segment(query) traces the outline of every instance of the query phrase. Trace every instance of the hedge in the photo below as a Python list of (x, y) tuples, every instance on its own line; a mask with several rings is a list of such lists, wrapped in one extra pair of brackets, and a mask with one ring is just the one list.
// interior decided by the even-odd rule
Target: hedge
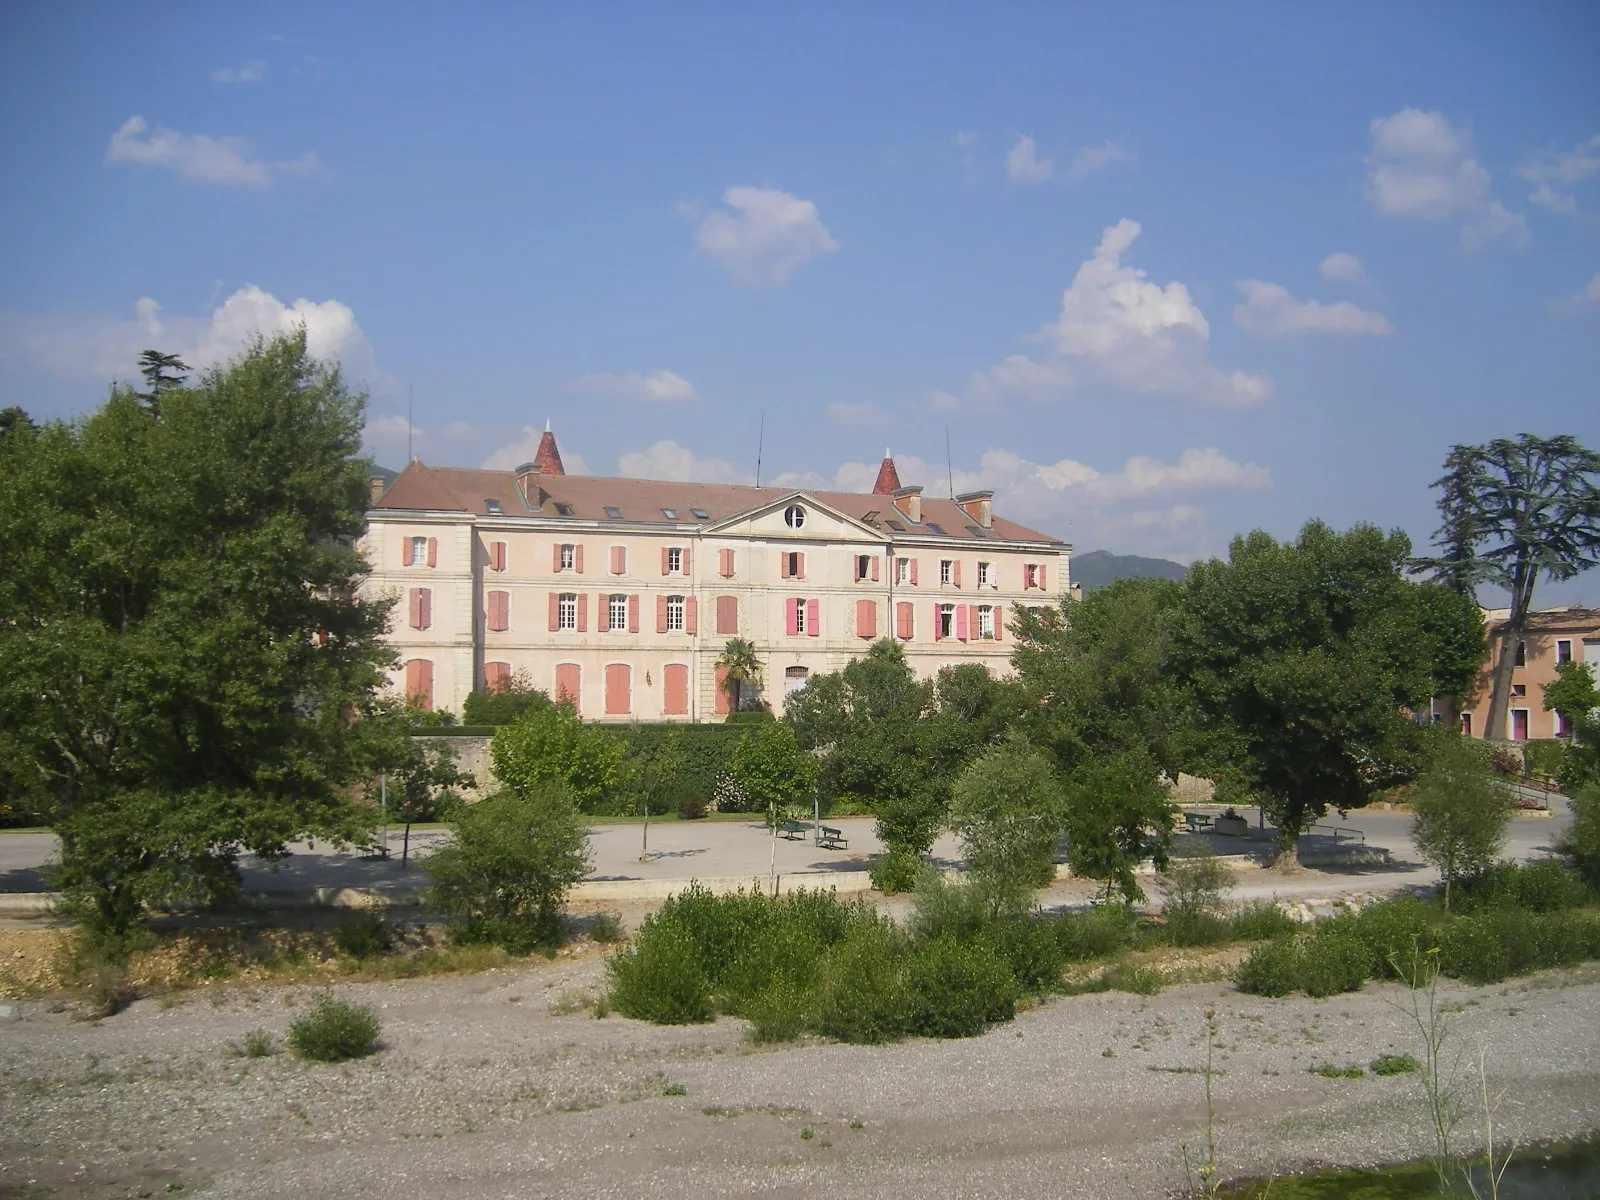
[(745, 731), (741, 727), (719, 724), (638, 723), (605, 727), (626, 742), (630, 758), (653, 754), (669, 736), (679, 735), (684, 764), (681, 778), (685, 791), (701, 795), (709, 800), (713, 793), (717, 778), (724, 773), (735, 746)]

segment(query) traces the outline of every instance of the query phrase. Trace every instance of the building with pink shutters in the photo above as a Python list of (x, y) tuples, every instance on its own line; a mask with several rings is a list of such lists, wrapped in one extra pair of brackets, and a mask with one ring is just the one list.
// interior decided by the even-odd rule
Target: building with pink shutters
[(1054, 606), (1070, 587), (1070, 545), (992, 514), (992, 492), (975, 492), (947, 500), (924, 499), (920, 487), (901, 487), (892, 459), (885, 457), (872, 493), (567, 476), (552, 434), (546, 431), (535, 460), (513, 471), (432, 468), (414, 460), (385, 491), (376, 483), (361, 548), (370, 566), (363, 592), (397, 599), (389, 637), (399, 656), (392, 684), (421, 704), (460, 712), (467, 695), (525, 673), (537, 687), (572, 699), (585, 719), (716, 721), (730, 709), (715, 663), (731, 637), (753, 641), (764, 665), (762, 699), (780, 712), (784, 698), (813, 675), (838, 670), (878, 637), (895, 636), (920, 677), (946, 666), (975, 661), (999, 675), (1009, 670), (1012, 606)]

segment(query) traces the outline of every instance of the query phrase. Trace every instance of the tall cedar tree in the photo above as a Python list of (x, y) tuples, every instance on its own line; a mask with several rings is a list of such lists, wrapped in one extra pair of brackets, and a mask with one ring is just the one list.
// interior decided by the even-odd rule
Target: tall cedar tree
[(1283, 853), (1292, 858), (1299, 835), (1330, 808), (1360, 807), (1380, 788), (1414, 774), (1421, 761), (1421, 731), (1405, 715), (1428, 704), (1433, 686), (1433, 654), (1442, 637), (1428, 630), (1419, 588), (1400, 574), (1411, 552), (1407, 536), (1363, 524), (1341, 534), (1313, 520), (1294, 542), (1280, 544), (1263, 531), (1233, 539), (1229, 561), (1211, 560), (1190, 569), (1174, 664), (1189, 682), (1215, 756), (1256, 795), (1279, 826)]
[(1439, 581), (1466, 594), (1480, 581), (1495, 584), (1509, 591), (1509, 616), (1499, 629), (1484, 737), (1506, 739), (1508, 702), (1518, 643), (1524, 640), (1538, 577), (1562, 582), (1600, 563), (1600, 456), (1569, 436), (1542, 438), (1523, 433), (1515, 439), (1498, 439), (1482, 446), (1455, 445), (1446, 460), (1446, 474), (1436, 481), (1441, 525), (1434, 538), (1441, 556), (1416, 562), (1432, 570)]
[(351, 837), (361, 828), (347, 791), (369, 772), (373, 740), (351, 732), (372, 709), (392, 655), (381, 643), (389, 606), (356, 600), (368, 469), (358, 454), (365, 398), (346, 389), (337, 370), (308, 357), (303, 330), (256, 345), (190, 387), (161, 385), (158, 410), (125, 389), (79, 424), (15, 425), (0, 442), (0, 765), (0, 782), (46, 813), (61, 842), (61, 886), (96, 931), (116, 938), (136, 924), (147, 904), (217, 901), (237, 887), (236, 857), (245, 850), (273, 860), (300, 836)]

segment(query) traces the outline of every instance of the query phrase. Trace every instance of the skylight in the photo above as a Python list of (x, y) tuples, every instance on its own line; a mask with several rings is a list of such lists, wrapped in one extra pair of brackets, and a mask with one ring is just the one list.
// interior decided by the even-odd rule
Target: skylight
[(690, 511), (693, 517), (699, 520), (710, 520), (710, 515), (708, 511), (698, 507), (692, 507)]
[(502, 511), (501, 503), (498, 499), (490, 498), (486, 498), (484, 502), (486, 513), (490, 515), (501, 515)]
[(569, 503), (561, 502), (557, 502), (555, 506), (558, 514), (564, 517), (570, 517), (574, 515), (574, 507)]
[(987, 531), (975, 524), (969, 524), (965, 526), (966, 530), (975, 537), (984, 538), (988, 536)]
[(660, 511), (667, 520), (678, 520), (678, 514), (675, 508), (662, 507)]
[(605, 514), (608, 519), (618, 520), (622, 519), (622, 513), (620, 508), (616, 506), (609, 506), (603, 506)]
[(934, 533), (941, 536), (946, 535), (946, 531), (937, 523), (931, 522), (926, 522), (925, 527)]
[(891, 529), (902, 533), (906, 532), (906, 526), (900, 522), (889, 518), (885, 522)]

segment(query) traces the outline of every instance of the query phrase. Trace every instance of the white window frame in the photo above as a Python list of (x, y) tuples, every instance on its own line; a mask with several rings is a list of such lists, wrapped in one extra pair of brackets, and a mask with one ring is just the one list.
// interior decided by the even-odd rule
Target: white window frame
[(562, 543), (559, 552), (560, 571), (565, 572), (575, 570), (575, 544), (569, 543)]
[(575, 631), (577, 626), (577, 593), (558, 593), (557, 624), (558, 631)]
[(953, 571), (954, 560), (940, 559), (940, 585), (947, 586), (951, 584)]
[(428, 550), (428, 538), (424, 536), (411, 536), (410, 540), (412, 561), (412, 566), (427, 566)]
[(952, 603), (942, 603), (939, 610), (939, 628), (938, 632), (941, 639), (952, 638), (956, 635), (956, 621), (955, 612), (956, 606)]
[(978, 605), (977, 610), (977, 636), (981, 639), (992, 639), (994, 635), (994, 605)]
[(796, 612), (795, 632), (797, 636), (808, 634), (807, 621), (807, 602), (806, 598), (794, 597)]
[(976, 586), (993, 588), (995, 585), (992, 579), (991, 564), (986, 561), (978, 561), (977, 566), (977, 579)]
[(855, 581), (859, 582), (870, 578), (871, 555), (858, 553), (855, 557)]
[(683, 549), (678, 547), (672, 547), (667, 549), (667, 561), (668, 575), (682, 575)]
[(792, 504), (786, 508), (784, 515), (785, 522), (788, 527), (797, 530), (803, 528), (807, 515), (805, 508), (797, 504)]
[(909, 586), (910, 582), (910, 557), (898, 557), (895, 559), (896, 585)]
[(685, 631), (685, 614), (686, 610), (685, 597), (681, 595), (668, 595), (666, 609), (666, 627), (668, 633), (681, 633)]
[(629, 608), (628, 595), (620, 593), (609, 593), (608, 598), (608, 632), (619, 632), (626, 631), (629, 621)]

